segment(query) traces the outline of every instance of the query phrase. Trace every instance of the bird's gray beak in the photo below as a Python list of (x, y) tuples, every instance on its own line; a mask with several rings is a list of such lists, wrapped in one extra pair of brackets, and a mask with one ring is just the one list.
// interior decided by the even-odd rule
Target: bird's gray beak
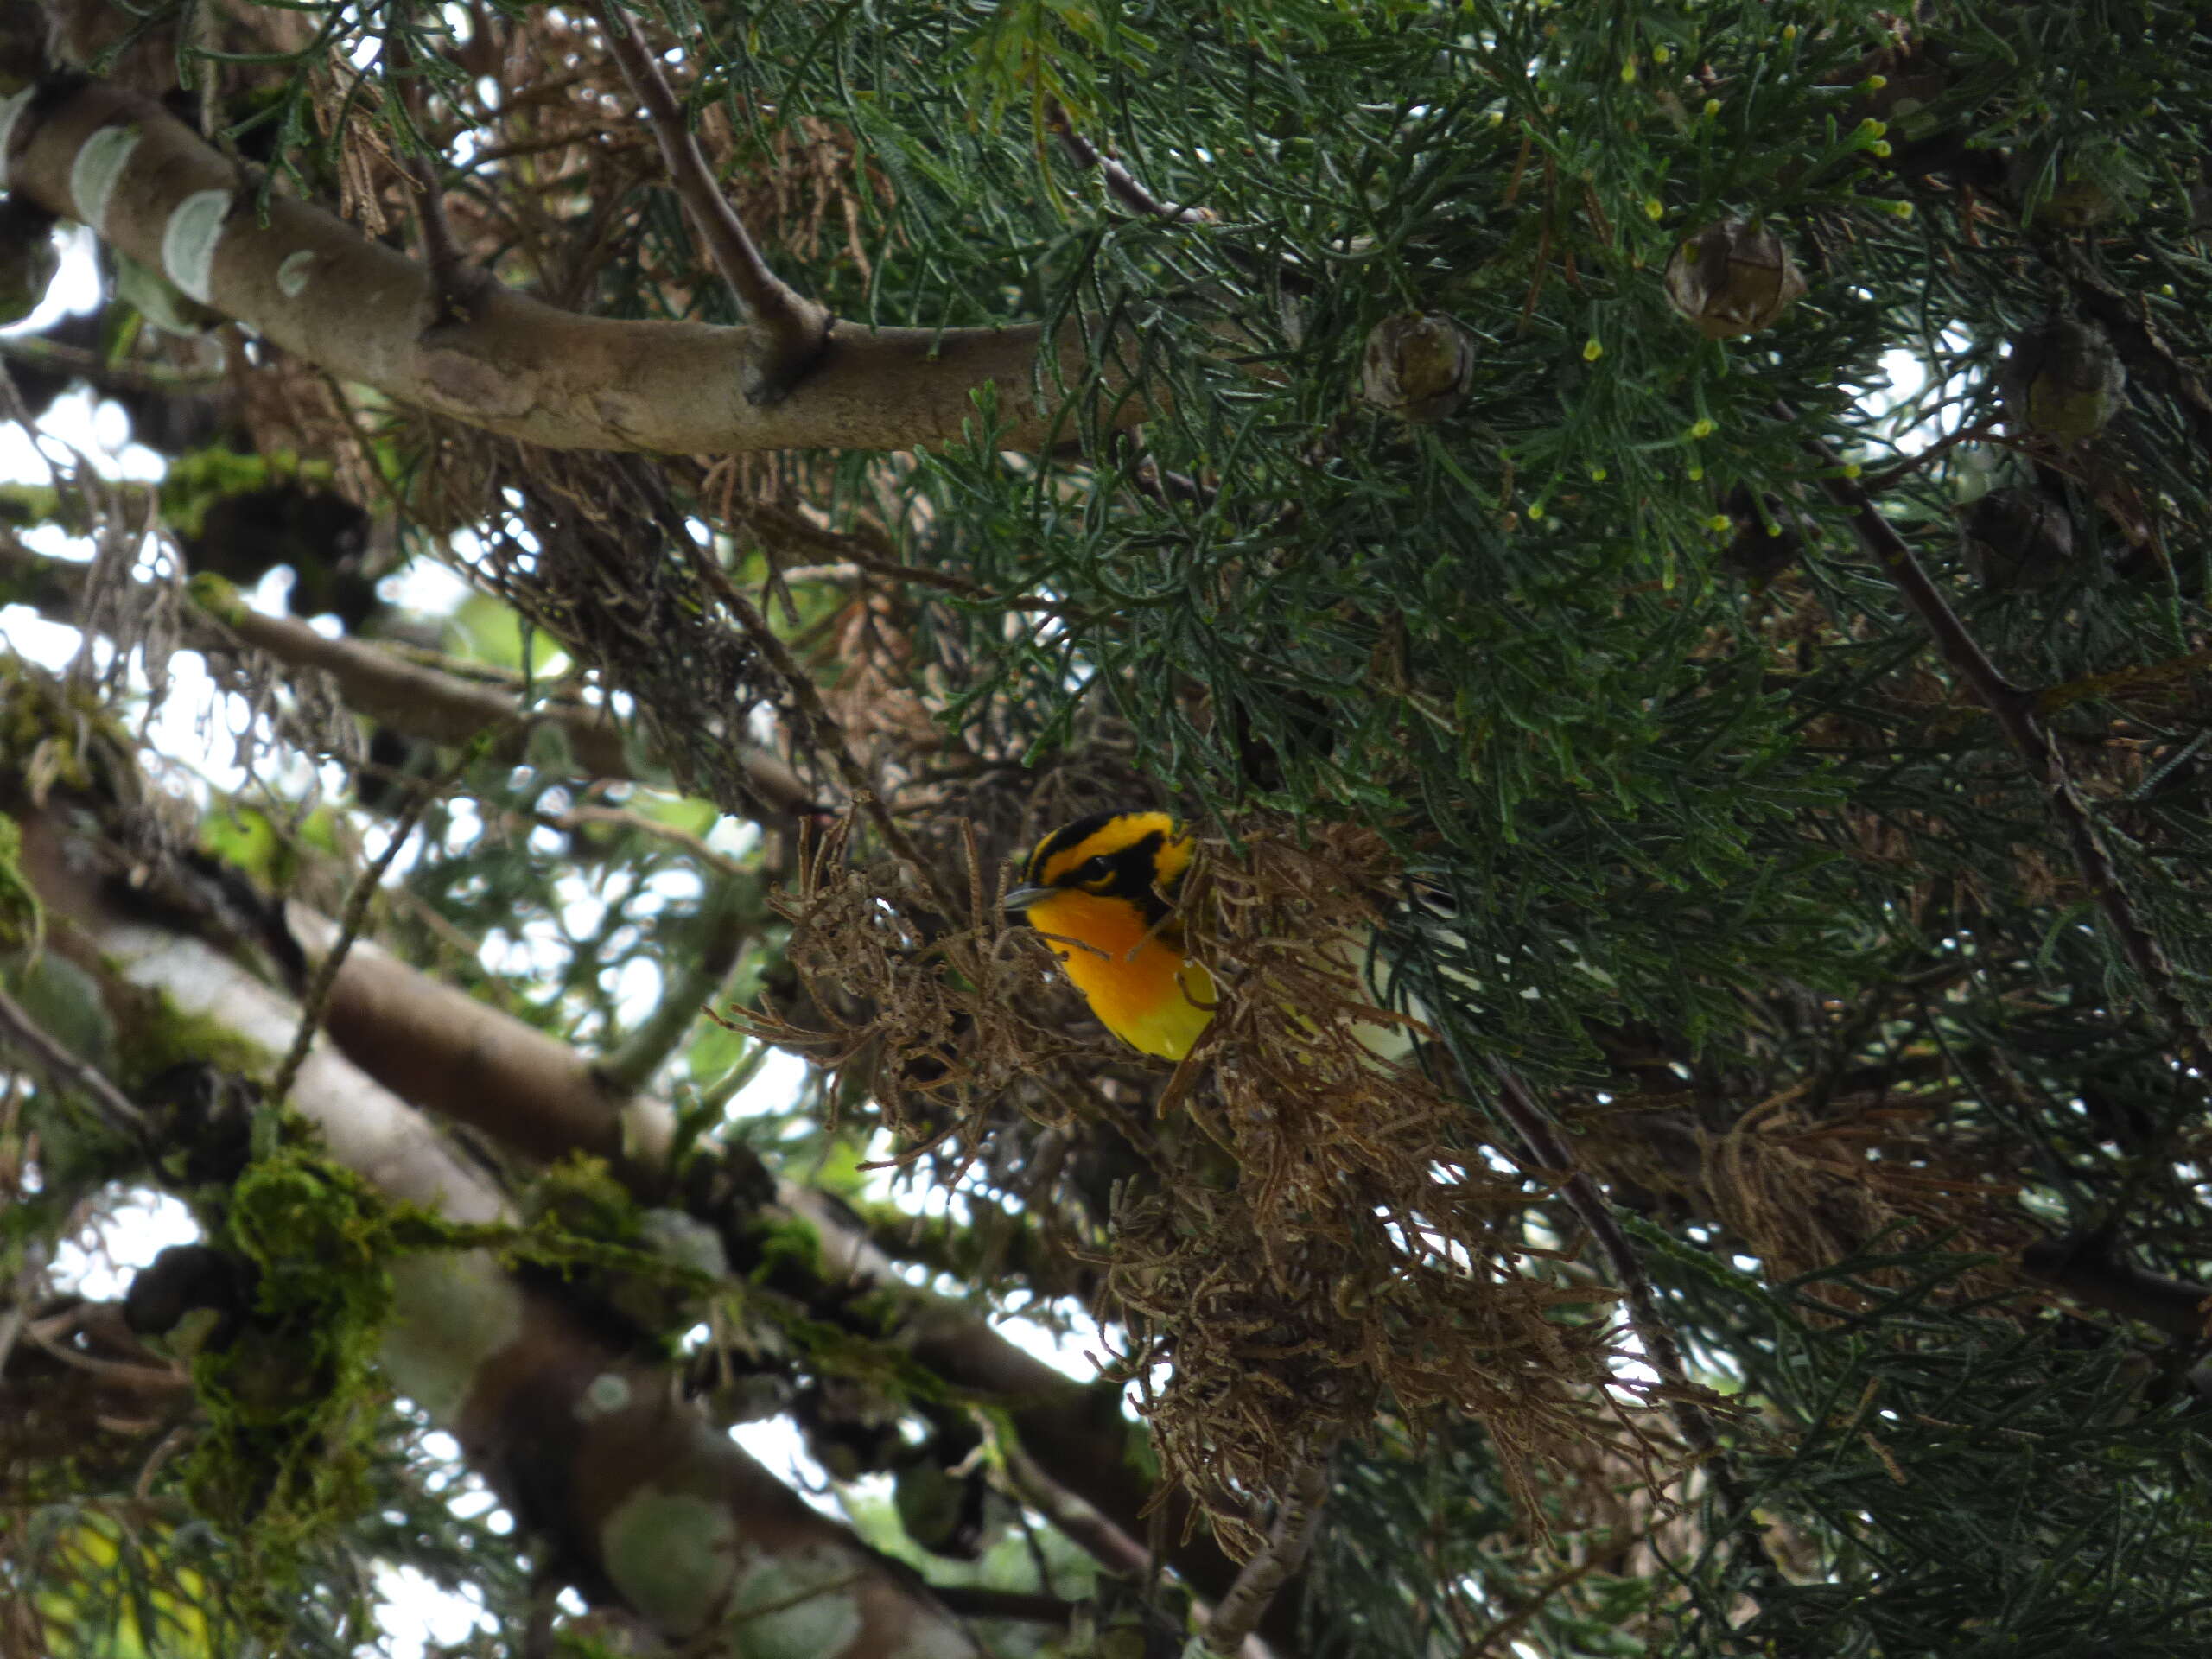
[(1029, 886), (1014, 888), (1007, 893), (1003, 901), (1003, 909), (1009, 913), (1019, 913), (1024, 912), (1031, 906), (1053, 895), (1056, 890), (1047, 887)]

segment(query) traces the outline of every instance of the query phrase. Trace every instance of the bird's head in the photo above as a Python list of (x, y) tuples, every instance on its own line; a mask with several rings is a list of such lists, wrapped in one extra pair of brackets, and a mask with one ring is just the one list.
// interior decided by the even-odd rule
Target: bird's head
[(1196, 848), (1164, 812), (1126, 810), (1093, 815), (1049, 834), (1033, 850), (1025, 868), (1025, 883), (1007, 894), (1006, 906), (1041, 934), (1101, 1023), (1135, 1047), (1178, 1061), (1189, 1053), (1212, 1015), (1214, 983), (1205, 967), (1185, 957), (1183, 932), (1173, 913), (1175, 899)]
[(1119, 810), (1092, 815), (1063, 826), (1039, 842), (1024, 867), (1024, 883), (1006, 894), (1005, 908), (1043, 932), (1087, 940), (1102, 934), (1120, 935), (1133, 918), (1140, 933), (1154, 929), (1166, 915), (1194, 850), (1192, 841), (1178, 835), (1173, 820), (1165, 813), (1148, 810)]

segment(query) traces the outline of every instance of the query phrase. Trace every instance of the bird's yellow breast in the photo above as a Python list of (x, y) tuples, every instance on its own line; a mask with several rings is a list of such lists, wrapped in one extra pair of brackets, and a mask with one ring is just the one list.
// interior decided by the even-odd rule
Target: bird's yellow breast
[(1166, 929), (1150, 932), (1140, 911), (1125, 899), (1070, 889), (1040, 899), (1027, 907), (1028, 924), (1042, 933), (1097, 1018), (1120, 1038), (1147, 1053), (1178, 1062), (1187, 1055), (1211, 1018), (1216, 988), (1206, 969), (1182, 955), (1179, 935)]

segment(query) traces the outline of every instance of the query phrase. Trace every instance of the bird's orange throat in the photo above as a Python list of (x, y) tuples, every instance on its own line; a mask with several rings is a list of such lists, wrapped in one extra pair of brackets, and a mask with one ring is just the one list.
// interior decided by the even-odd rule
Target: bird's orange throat
[(1035, 902), (1027, 910), (1028, 925), (1046, 937), (1071, 982), (1082, 992), (1102, 1022), (1124, 1040), (1149, 1053), (1177, 1061), (1187, 1054), (1211, 1017), (1216, 988), (1205, 968), (1184, 957), (1178, 941), (1148, 931), (1141, 914), (1125, 899), (1068, 890)]

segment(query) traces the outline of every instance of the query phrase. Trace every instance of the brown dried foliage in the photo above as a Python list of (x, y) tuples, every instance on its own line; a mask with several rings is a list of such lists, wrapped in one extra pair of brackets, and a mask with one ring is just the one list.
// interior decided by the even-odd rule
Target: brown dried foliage
[(518, 504), (480, 528), (470, 573), (613, 685), (632, 695), (644, 737), (681, 785), (743, 816), (773, 817), (780, 809), (756, 799), (741, 756), (754, 745), (746, 728), (751, 710), (776, 694), (772, 679), (698, 567), (712, 553), (698, 545), (662, 469), (643, 457), (546, 450), (447, 424), (437, 442), (438, 467), (416, 483), (428, 511), (438, 510), (431, 493), (442, 488), (505, 498)]
[(1478, 1416), (1489, 1429), (1523, 1513), (1539, 1526), (1535, 1474), (1586, 1464), (1597, 1446), (1650, 1473), (1655, 1446), (1610, 1370), (1611, 1290), (1572, 1277), (1530, 1240), (1523, 1219), (1543, 1190), (1465, 1135), (1472, 1117), (1435, 1077), (1377, 1057), (1378, 1032), (1410, 1021), (1377, 1007), (1361, 981), (1361, 958), (1392, 863), (1372, 834), (1327, 825), (1305, 841), (1277, 826), (1247, 826), (1242, 849), (1208, 841), (1182, 895), (1190, 948), (1216, 975), (1222, 999), (1208, 1037), (1169, 1082), (1147, 1123), (1117, 1077), (1086, 1075), (1098, 1051), (1065, 999), (1040, 1001), (1045, 954), (1033, 936), (999, 925), (979, 851), (969, 843), (971, 925), (957, 925), (909, 904), (895, 880), (847, 866), (842, 831), (814, 849), (793, 904), (791, 957), (820, 1023), (763, 1020), (763, 1035), (862, 1076), (909, 1159), (928, 1155), (961, 1168), (982, 1157), (1008, 1101), (1037, 1125), (1078, 1135), (1086, 1123), (1132, 1142), (1139, 1160), (1109, 1196), (1107, 1225), (1089, 1244), (1104, 1268), (1098, 1311), (1127, 1337), (1110, 1373), (1135, 1382), (1166, 1476), (1197, 1497), (1232, 1553), (1259, 1548), (1254, 1508), (1344, 1434), (1366, 1433), (1385, 1412), (1417, 1425), (1433, 1410)]
[[(2037, 1235), (2017, 1204), (2018, 1184), (1988, 1162), (1989, 1147), (1948, 1140), (1934, 1126), (1944, 1103), (1873, 1088), (1819, 1102), (1802, 1085), (1730, 1115), (1726, 1128), (1709, 1128), (1686, 1113), (1623, 1103), (1575, 1113), (1575, 1156), (1589, 1170), (1631, 1191), (1663, 1196), (1725, 1228), (1731, 1248), (1754, 1255), (1770, 1281), (1787, 1281), (1874, 1249), (1944, 1248), (2009, 1256)], [(2012, 1285), (2009, 1271), (1980, 1270), (1962, 1274), (1946, 1294), (1995, 1294)], [(1866, 1306), (1865, 1294), (1842, 1281), (1808, 1286), (1808, 1294), (1848, 1312)], [(1877, 1282), (1904, 1282), (1877, 1272)]]

